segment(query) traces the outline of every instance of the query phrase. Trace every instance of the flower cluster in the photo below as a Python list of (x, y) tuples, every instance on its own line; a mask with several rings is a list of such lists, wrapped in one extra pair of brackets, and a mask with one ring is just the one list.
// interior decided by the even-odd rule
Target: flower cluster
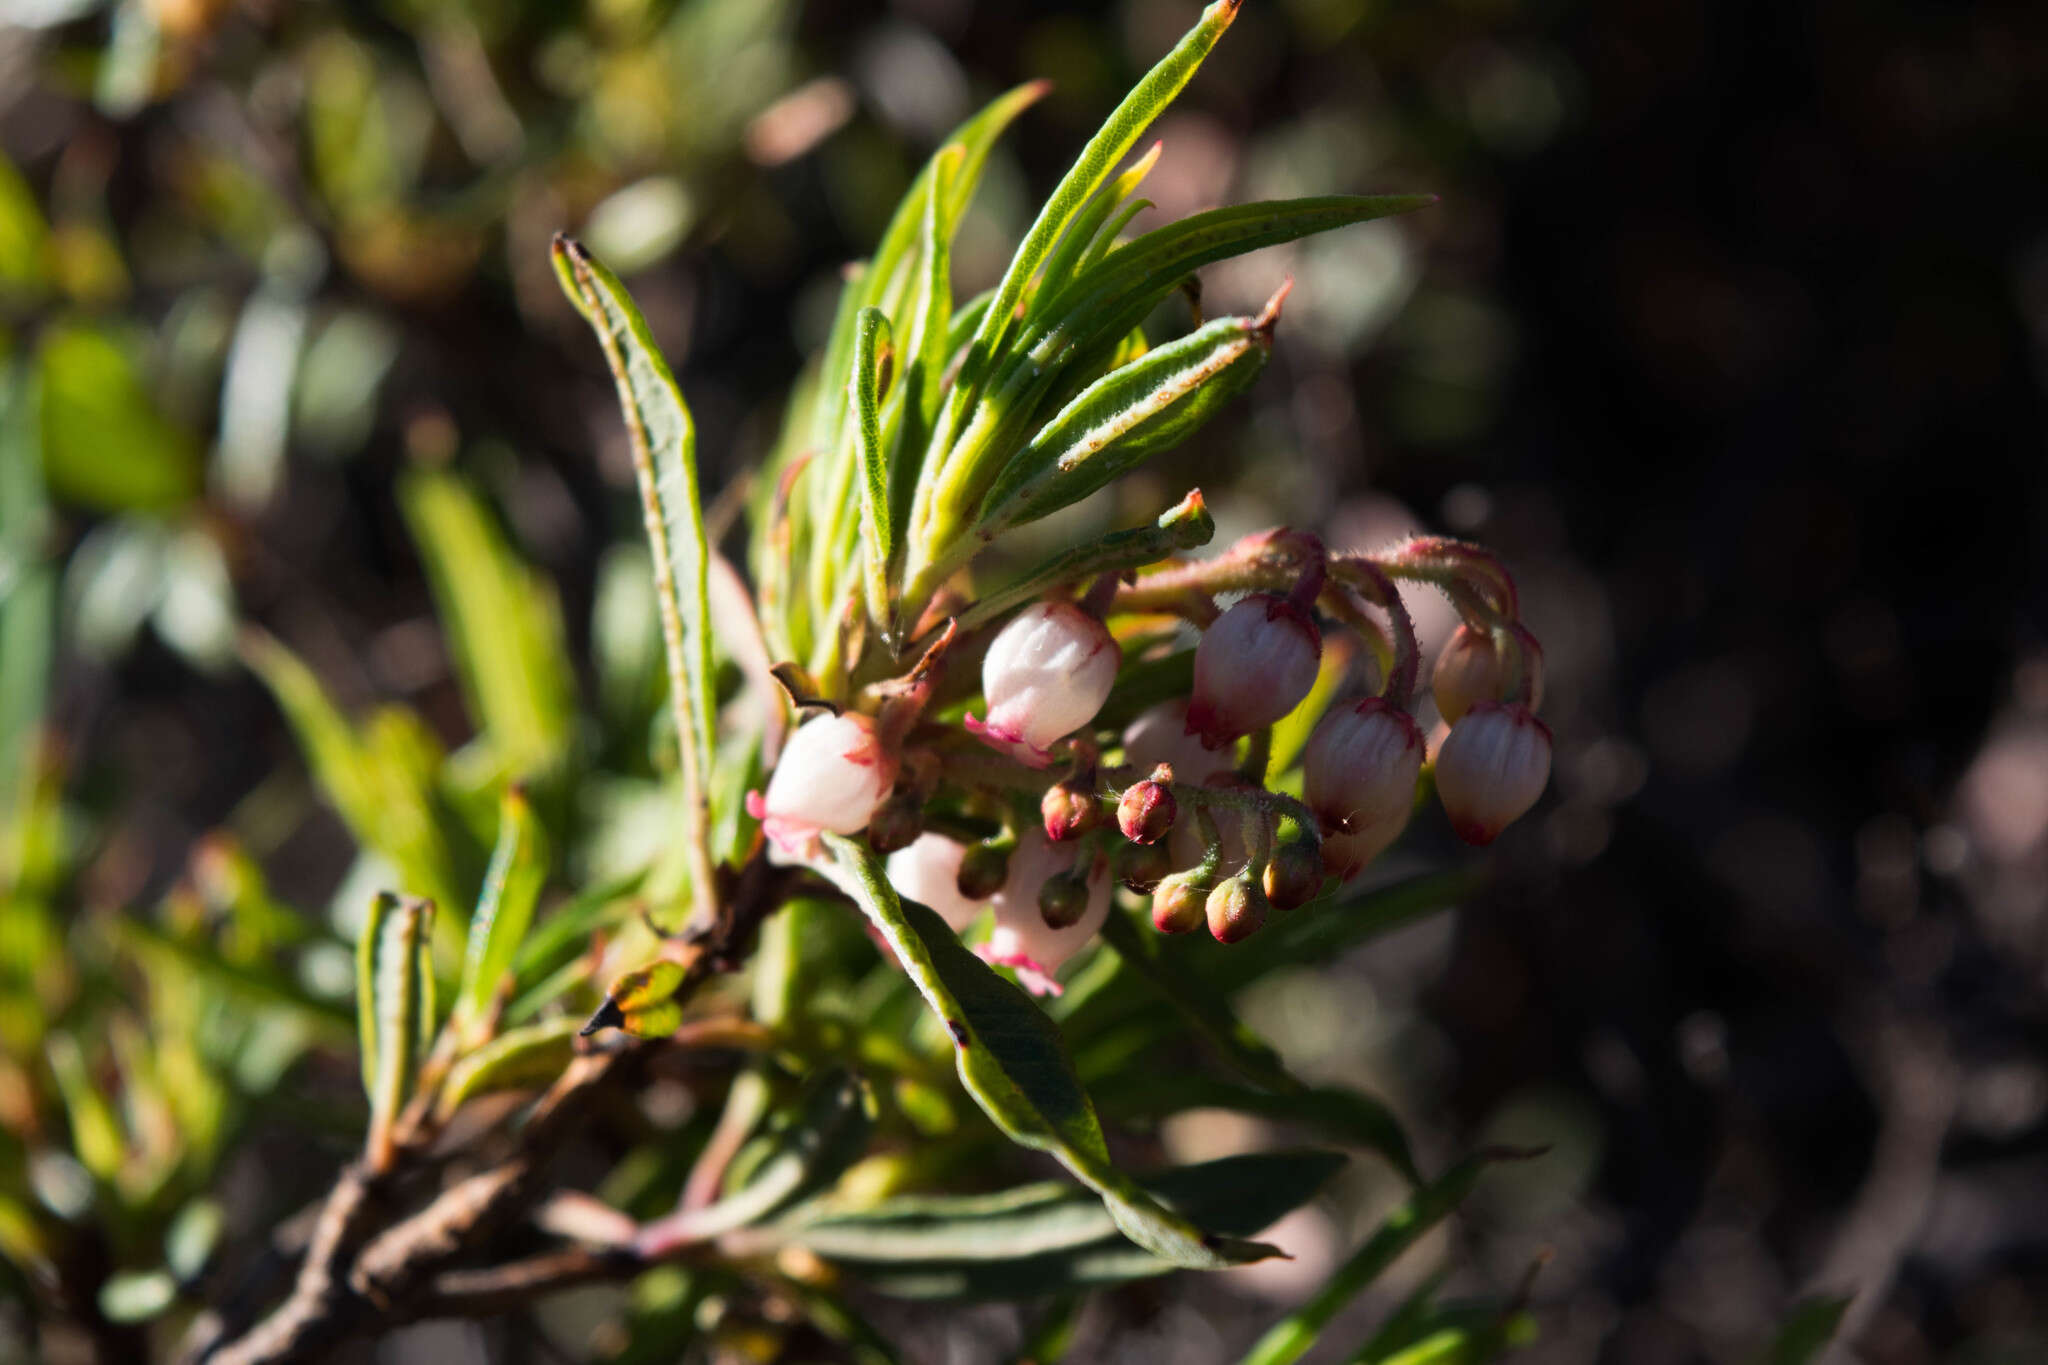
[[(1249, 538), (1210, 561), (1171, 560), (1137, 576), (1104, 576), (1079, 598), (1044, 596), (991, 630), (945, 632), (905, 680), (877, 687), (872, 716), (855, 709), (812, 717), (793, 732), (765, 791), (749, 805), (784, 858), (816, 859), (820, 834), (867, 831), (899, 893), (932, 908), (958, 933), (990, 923), (978, 951), (1037, 991), (1057, 991), (1056, 973), (1102, 926), (1116, 884), (1149, 899), (1153, 925), (1170, 934), (1205, 926), (1227, 944), (1357, 876), (1405, 832), (1429, 773), (1453, 832), (1484, 845), (1534, 805), (1547, 783), (1552, 739), (1534, 711), (1541, 693), (1542, 648), (1520, 620), (1514, 582), (1491, 553), (1461, 542), (1423, 537), (1377, 555), (1331, 553), (1313, 536), (1285, 529)], [(1463, 619), (1436, 661), (1430, 687), (1445, 728), (1432, 748), (1411, 710), (1421, 668), (1414, 632), (1396, 587), (1404, 580), (1443, 590)], [(965, 697), (957, 725), (937, 721), (945, 662), (980, 646), (979, 696)], [(1112, 726), (1113, 700), (1178, 675), (1183, 686)], [(1274, 735), (1284, 725), (1299, 774), (1276, 770)], [(1200, 631), (1191, 659), (1175, 646), (1181, 624)]]

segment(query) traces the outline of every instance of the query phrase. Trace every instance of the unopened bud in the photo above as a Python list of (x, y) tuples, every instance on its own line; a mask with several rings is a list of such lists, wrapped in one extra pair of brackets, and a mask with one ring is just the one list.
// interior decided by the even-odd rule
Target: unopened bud
[(923, 828), (923, 808), (912, 793), (900, 788), (883, 801), (869, 821), (867, 839), (877, 853), (887, 855), (907, 847), (920, 836)]
[(1126, 788), (1119, 800), (1117, 814), (1119, 828), (1126, 838), (1138, 844), (1154, 844), (1171, 832), (1177, 816), (1177, 803), (1170, 789), (1155, 777), (1134, 783)]
[(1220, 883), (1208, 894), (1205, 904), (1205, 916), (1212, 936), (1220, 942), (1228, 944), (1244, 940), (1264, 925), (1269, 905), (1264, 890), (1242, 872)]
[(1437, 791), (1456, 833), (1468, 843), (1485, 845), (1535, 804), (1547, 784), (1553, 744), (1549, 730), (1526, 706), (1516, 703), (1481, 702), (1473, 706), (1442, 741), (1434, 771)]
[(1274, 909), (1286, 911), (1308, 904), (1320, 894), (1325, 877), (1322, 855), (1317, 841), (1305, 839), (1278, 846), (1263, 872), (1263, 888)]
[[(1431, 690), (1439, 712), (1446, 724), (1454, 725), (1478, 702), (1503, 700), (1507, 685), (1507, 662), (1492, 633), (1461, 624), (1452, 634), (1437, 659), (1431, 676)], [(1509, 627), (1520, 668), (1526, 674), (1526, 692), (1532, 709), (1542, 701), (1543, 655), (1535, 636), (1518, 624)]]
[(986, 905), (986, 896), (970, 897), (962, 894), (957, 883), (968, 849), (954, 840), (932, 833), (921, 834), (906, 847), (890, 855), (886, 863), (887, 877), (899, 895), (926, 905), (941, 916), (956, 933), (971, 925)]
[(1013, 843), (1007, 840), (993, 840), (975, 845), (964, 852), (956, 874), (956, 889), (962, 897), (975, 901), (983, 901), (993, 896), (1004, 887), (1009, 875)]
[(1076, 873), (1070, 871), (1049, 877), (1039, 888), (1037, 896), (1038, 908), (1047, 926), (1054, 929), (1065, 929), (1077, 923), (1088, 910), (1090, 896), (1087, 882)]
[(1405, 711), (1376, 696), (1335, 708), (1320, 720), (1304, 751), (1304, 796), (1327, 836), (1322, 854), (1326, 869), (1347, 880), (1399, 837), (1411, 815), (1426, 744), (1412, 718)]
[(1050, 746), (1093, 718), (1109, 695), (1121, 660), (1121, 651), (1102, 622), (1071, 602), (1037, 602), (1010, 621), (990, 644), (982, 669), (983, 693), (989, 709), (986, 720), (968, 716), (966, 727), (983, 741), (1029, 765), (1042, 768), (1050, 762)]
[(1167, 844), (1124, 843), (1118, 847), (1114, 859), (1115, 874), (1122, 885), (1139, 894), (1150, 893), (1171, 870), (1172, 859)]
[(1190, 873), (1176, 873), (1162, 880), (1152, 894), (1151, 917), (1156, 929), (1163, 933), (1173, 934), (1190, 932), (1204, 924), (1206, 919), (1206, 904), (1209, 888), (1203, 885)]
[(1188, 706), (1187, 733), (1198, 735), (1206, 748), (1219, 749), (1243, 735), (1276, 722), (1293, 710), (1309, 693), (1317, 677), (1321, 647), (1320, 631), (1309, 611), (1275, 594), (1256, 594), (1233, 605), (1205, 630), (1195, 655), (1193, 692)]
[(765, 832), (786, 852), (801, 859), (814, 855), (820, 832), (851, 834), (864, 829), (888, 794), (895, 778), (896, 762), (883, 748), (870, 717), (851, 712), (838, 715), (819, 715), (795, 730), (786, 744), (764, 795), (749, 793), (748, 812), (762, 821)]
[[(1034, 993), (1058, 993), (1060, 989), (1052, 974), (1092, 938), (1110, 912), (1111, 888), (1106, 859), (1077, 863), (1072, 845), (1053, 845), (1034, 829), (1022, 836), (1010, 861), (1010, 875), (992, 901), (996, 923), (986, 943), (978, 950), (987, 962), (1016, 969), (1019, 981)], [(1040, 890), (1053, 880), (1067, 882), (1084, 889), (1079, 916), (1064, 927), (1052, 926), (1040, 902)], [(1063, 888), (1052, 893), (1063, 901), (1068, 893)]]
[(1104, 818), (1102, 802), (1091, 784), (1074, 778), (1047, 788), (1041, 799), (1041, 815), (1047, 838), (1055, 843), (1074, 839), (1098, 827)]

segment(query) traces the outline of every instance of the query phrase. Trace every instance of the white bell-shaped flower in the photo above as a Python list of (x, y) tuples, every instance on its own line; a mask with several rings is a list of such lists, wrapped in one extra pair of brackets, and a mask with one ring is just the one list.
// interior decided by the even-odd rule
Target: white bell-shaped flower
[(1553, 749), (1549, 730), (1524, 704), (1481, 702), (1473, 705), (1443, 739), (1436, 761), (1435, 778), (1438, 793), (1456, 833), (1467, 842), (1479, 845), (1489, 843), (1508, 825), (1531, 809), (1547, 785)]
[(986, 961), (1015, 969), (1020, 982), (1035, 994), (1060, 994), (1061, 988), (1053, 974), (1097, 933), (1110, 910), (1112, 887), (1107, 861), (1099, 859), (1085, 870), (1087, 901), (1078, 919), (1064, 929), (1049, 926), (1039, 903), (1039, 891), (1050, 878), (1075, 870), (1075, 846), (1048, 842), (1041, 829), (1026, 830), (1011, 856), (1008, 880), (992, 901), (996, 922), (988, 940), (979, 950)]
[(1398, 838), (1410, 819), (1426, 743), (1410, 715), (1382, 698), (1372, 697), (1331, 709), (1318, 724), (1304, 750), (1304, 796), (1324, 831), (1324, 866), (1344, 880), (1356, 875), (1368, 861)]
[(1321, 655), (1321, 633), (1310, 612), (1280, 596), (1257, 593), (1234, 604), (1204, 630), (1194, 660), (1194, 686), (1188, 709), (1187, 729), (1211, 749), (1219, 749), (1240, 737), (1282, 719), (1307, 696), (1316, 679)]
[(967, 717), (967, 728), (987, 743), (1036, 768), (1049, 765), (1051, 745), (1093, 719), (1109, 695), (1121, 662), (1121, 650), (1100, 620), (1069, 601), (1038, 602), (1013, 618), (992, 640), (982, 666), (983, 693), (989, 709), (985, 719)]
[(820, 832), (850, 834), (863, 830), (894, 784), (897, 761), (884, 750), (871, 717), (850, 712), (838, 715), (820, 715), (806, 722), (789, 737), (763, 797), (750, 793), (748, 808), (777, 846), (793, 857), (807, 859), (816, 856)]
[(888, 857), (886, 864), (887, 877), (900, 896), (919, 902), (936, 912), (957, 933), (969, 928), (989, 902), (971, 899), (958, 890), (958, 878), (961, 862), (967, 851), (964, 845), (938, 834), (928, 832)]

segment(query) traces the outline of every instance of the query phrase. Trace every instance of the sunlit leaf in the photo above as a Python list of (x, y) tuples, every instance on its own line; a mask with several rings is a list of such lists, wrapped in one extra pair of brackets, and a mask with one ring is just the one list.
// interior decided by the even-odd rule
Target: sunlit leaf
[(485, 877), (483, 893), (471, 918), (462, 972), (452, 1013), (453, 1024), (465, 1040), (474, 1043), (492, 1001), (507, 976), (530, 927), (547, 869), (545, 838), (523, 791), (513, 786), (502, 797), (498, 841)]
[(1091, 1102), (1076, 1078), (1056, 1027), (1020, 989), (1003, 978), (965, 947), (938, 916), (920, 904), (900, 901), (871, 849), (840, 836), (827, 835), (845, 886), (880, 932), (956, 1044), (956, 1063), (962, 1082), (984, 1111), (1013, 1142), (1051, 1154), (1101, 1197), (1118, 1227), (1139, 1246), (1176, 1264), (1193, 1268), (1218, 1268), (1272, 1255), (1272, 1247), (1209, 1233), (1162, 1206), (1111, 1161)]
[[(906, 1298), (1026, 1298), (1103, 1286), (1171, 1272), (1176, 1262), (1152, 1254), (1124, 1237), (1105, 1204), (1068, 1184), (1042, 1183), (988, 1195), (901, 1197), (860, 1212), (826, 1217), (791, 1229), (791, 1239), (842, 1268), (869, 1290)], [(1189, 1220), (1231, 1235), (1255, 1234), (1312, 1197), (1344, 1163), (1336, 1153), (1296, 1150), (1249, 1154), (1160, 1172), (1139, 1182), (1147, 1195)]]

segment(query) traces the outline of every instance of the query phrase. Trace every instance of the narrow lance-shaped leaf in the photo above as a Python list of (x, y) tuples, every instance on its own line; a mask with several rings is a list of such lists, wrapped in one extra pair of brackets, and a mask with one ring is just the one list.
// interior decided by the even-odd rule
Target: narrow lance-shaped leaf
[(1314, 1345), (1322, 1330), (1349, 1302), (1378, 1278), (1399, 1256), (1461, 1204), (1494, 1157), (1483, 1152), (1466, 1159), (1436, 1181), (1417, 1191), (1385, 1218), (1380, 1226), (1303, 1306), (1269, 1330), (1244, 1357), (1240, 1365), (1290, 1365)]
[(1157, 452), (1176, 445), (1201, 426), (1225, 402), (1248, 386), (1263, 368), (1271, 347), (1272, 318), (1219, 318), (1185, 337), (1157, 348), (1094, 383), (1045, 425), (1004, 469), (986, 496), (974, 533), (987, 539), (1017, 524), (1038, 520), (1095, 492)]
[(708, 767), (713, 752), (714, 686), (708, 598), (709, 549), (704, 532), (694, 448), (694, 423), (675, 380), (637, 308), (615, 276), (576, 242), (557, 235), (551, 256), (563, 289), (593, 327), (614, 378), (630, 440), (653, 561), (685, 786), (685, 830), (695, 899), (707, 907), (715, 888), (709, 850)]
[(1097, 191), (1143, 132), (1181, 91), (1237, 15), (1240, 0), (1216, 0), (1175, 47), (1138, 82), (1091, 139), (1041, 209), (997, 286), (995, 297), (974, 341), (992, 355), (1026, 288), (1075, 215)]
[(1346, 197), (1342, 196), (1241, 205), (1198, 214), (1119, 246), (1050, 300), (1034, 301), (1030, 316), (986, 384), (970, 419), (957, 431), (911, 548), (912, 596), (929, 586), (923, 562), (951, 544), (1016, 445), (1039, 417), (1043, 402), (1071, 372), (1099, 362), (1197, 267), (1246, 252), (1432, 203), (1433, 196)]
[(1095, 541), (1061, 551), (1002, 588), (986, 594), (958, 616), (960, 630), (976, 629), (1025, 601), (1036, 598), (1052, 587), (1087, 577), (1119, 572), (1157, 561), (1170, 554), (1206, 545), (1214, 534), (1214, 522), (1198, 489), (1161, 515), (1153, 525), (1108, 534)]
[(1855, 1295), (1824, 1295), (1803, 1299), (1794, 1305), (1771, 1345), (1767, 1358), (1767, 1365), (1805, 1365), (1817, 1359), (1834, 1339)]
[(467, 1045), (475, 1045), (494, 995), (509, 972), (530, 926), (545, 877), (547, 862), (544, 836), (524, 791), (515, 786), (507, 789), (502, 799), (498, 839), (486, 874), (483, 891), (471, 919), (460, 982), (453, 1012), (453, 1023)]
[(571, 1062), (578, 1025), (574, 1019), (560, 1018), (509, 1030), (463, 1056), (452, 1066), (435, 1099), (437, 1114), (445, 1120), (471, 1098), (496, 1091), (539, 1088), (551, 1083)]
[[(790, 1228), (788, 1239), (835, 1263), (872, 1291), (914, 1299), (1018, 1299), (1082, 1290), (1168, 1273), (1177, 1267), (1124, 1238), (1103, 1202), (1070, 1185), (1040, 1183), (993, 1194), (900, 1197), (858, 1212), (831, 1215)], [(1148, 1194), (1197, 1223), (1231, 1234), (1253, 1234), (1309, 1200), (1345, 1162), (1340, 1154), (1312, 1149), (1247, 1154), (1160, 1172), (1139, 1182)]]
[(873, 1102), (861, 1080), (846, 1071), (827, 1071), (811, 1083), (795, 1116), (776, 1136), (769, 1152), (754, 1167), (743, 1189), (702, 1208), (686, 1208), (642, 1227), (635, 1249), (648, 1259), (759, 1221), (827, 1187), (864, 1150), (873, 1120)]
[(371, 1111), (365, 1160), (372, 1171), (388, 1170), (394, 1158), (396, 1121), (410, 1094), (434, 1019), (434, 979), (428, 954), (434, 906), (431, 901), (381, 894), (382, 913), (373, 912), (364, 932), (371, 956), (370, 993), (358, 1006), (370, 1012), (373, 1031), (375, 1069), (370, 1088)]
[(573, 681), (567, 670), (568, 655), (552, 587), (517, 557), (475, 493), (456, 476), (440, 471), (416, 470), (400, 480), (400, 501), (452, 644), (456, 670), (471, 712), (501, 760), (514, 775), (524, 778), (551, 764), (565, 746), (573, 712)]
[(894, 528), (891, 515), (890, 460), (883, 444), (880, 409), (886, 368), (890, 360), (890, 326), (887, 318), (878, 308), (863, 308), (856, 325), (853, 357), (849, 379), (849, 399), (856, 422), (857, 452), (860, 465), (860, 518), (863, 548), (863, 581), (870, 618), (881, 623), (889, 620), (889, 567), (894, 554)]
[(1132, 1241), (1172, 1263), (1192, 1268), (1220, 1268), (1276, 1254), (1272, 1247), (1208, 1233), (1162, 1205), (1111, 1162), (1093, 1106), (1075, 1076), (1055, 1026), (1023, 993), (968, 950), (934, 912), (913, 902), (900, 901), (872, 850), (843, 836), (827, 835), (845, 891), (861, 906), (955, 1042), (956, 1065), (964, 1086), (1012, 1142), (1051, 1154), (1101, 1197), (1114, 1222)]
[(1010, 262), (967, 347), (953, 394), (946, 404), (912, 518), (912, 575), (923, 585), (921, 559), (952, 538), (955, 520), (966, 511), (967, 495), (947, 491), (960, 458), (972, 465), (982, 442), (956, 435), (975, 413), (974, 426), (985, 427), (1003, 415), (989, 413), (981, 393), (1006, 351), (1027, 288), (1074, 218), (1101, 187), (1147, 126), (1172, 102), (1234, 19), (1241, 0), (1215, 0), (1188, 33), (1128, 94), (1088, 143), (1041, 209)]

